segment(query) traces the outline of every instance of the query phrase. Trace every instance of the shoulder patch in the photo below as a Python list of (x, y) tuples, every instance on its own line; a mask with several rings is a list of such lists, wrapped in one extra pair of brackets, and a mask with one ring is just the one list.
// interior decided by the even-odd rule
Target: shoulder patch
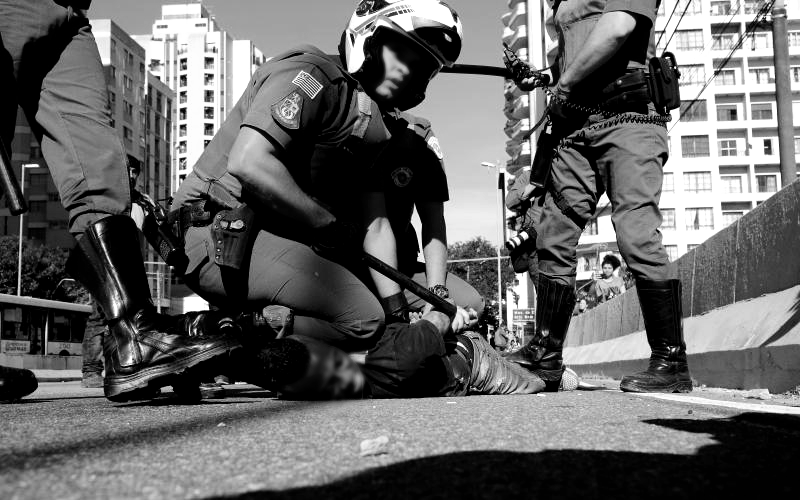
[(394, 183), (397, 187), (402, 188), (407, 187), (410, 183), (413, 177), (413, 171), (406, 167), (399, 167), (392, 172), (391, 176)]
[(298, 74), (291, 82), (299, 87), (313, 100), (319, 93), (323, 89), (323, 85), (310, 74), (305, 71), (301, 70)]
[(443, 160), (443, 153), (440, 146), (438, 139), (434, 136), (429, 138), (427, 143), (429, 147), (435, 154), (439, 160)]
[(272, 115), (277, 122), (289, 129), (298, 129), (300, 124), (300, 119), (303, 103), (303, 97), (296, 91), (294, 91), (271, 106)]

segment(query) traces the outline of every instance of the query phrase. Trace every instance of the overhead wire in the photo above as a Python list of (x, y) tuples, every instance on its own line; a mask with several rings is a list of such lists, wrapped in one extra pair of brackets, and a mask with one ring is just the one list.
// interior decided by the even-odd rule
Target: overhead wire
[(686, 0), (686, 6), (681, 14), (681, 15), (677, 22), (672, 34), (664, 46), (664, 53), (669, 45), (669, 44), (677, 32), (680, 24), (688, 11), (688, 9), (692, 4), (693, 0)]
[(657, 47), (659, 43), (660, 45), (661, 40), (666, 32), (670, 22), (674, 15), (680, 3), (680, 0), (676, 0), (676, 2), (670, 15), (665, 25), (664, 26), (664, 31), (662, 31), (657, 41), (656, 45)]
[(757, 12), (750, 24), (741, 35), (721, 64), (718, 65), (704, 84), (696, 96), (685, 106), (680, 114), (678, 119), (669, 130), (670, 133), (674, 128), (699, 99), (711, 83), (721, 71), (725, 68), (732, 58), (735, 52), (740, 49), (745, 40), (751, 35), (766, 16), (770, 11), (775, 0), (769, 0), (762, 3), (761, 7)]

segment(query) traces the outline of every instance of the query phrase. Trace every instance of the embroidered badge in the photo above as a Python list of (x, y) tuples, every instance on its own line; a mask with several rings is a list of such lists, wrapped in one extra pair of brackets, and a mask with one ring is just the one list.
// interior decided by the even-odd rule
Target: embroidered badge
[(409, 185), (413, 177), (413, 173), (412, 170), (406, 167), (400, 167), (396, 169), (390, 174), (395, 185), (400, 188), (403, 188)]
[(428, 140), (428, 145), (430, 149), (434, 152), (439, 160), (443, 160), (443, 153), (440, 146), (438, 139), (434, 136)]
[(290, 129), (299, 129), (300, 116), (302, 109), (303, 99), (301, 95), (295, 91), (274, 104), (271, 109), (273, 117), (282, 125)]
[(299, 87), (313, 100), (323, 88), (322, 84), (318, 81), (310, 74), (301, 70), (298, 74), (291, 82)]

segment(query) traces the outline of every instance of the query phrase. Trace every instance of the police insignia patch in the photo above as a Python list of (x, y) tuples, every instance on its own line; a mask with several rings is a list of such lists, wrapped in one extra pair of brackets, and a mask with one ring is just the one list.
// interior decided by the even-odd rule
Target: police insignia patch
[(440, 146), (438, 139), (434, 136), (428, 140), (428, 144), (429, 148), (433, 151), (439, 160), (443, 160), (443, 153)]
[(397, 187), (403, 188), (409, 185), (413, 177), (413, 171), (406, 167), (399, 167), (392, 172), (391, 176), (394, 183)]
[(295, 91), (285, 97), (274, 104), (271, 108), (273, 117), (282, 125), (290, 129), (298, 129), (299, 125), (303, 102), (303, 98), (299, 93)]

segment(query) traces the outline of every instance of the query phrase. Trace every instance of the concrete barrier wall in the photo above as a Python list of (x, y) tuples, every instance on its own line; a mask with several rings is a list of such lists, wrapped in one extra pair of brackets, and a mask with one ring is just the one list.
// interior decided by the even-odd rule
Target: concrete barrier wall
[[(676, 262), (683, 287), (683, 317), (695, 316), (729, 304), (788, 289), (800, 283), (800, 180), (780, 191), (729, 227), (721, 231), (694, 250), (687, 253)], [(633, 289), (622, 295), (573, 319), (566, 346), (579, 346), (612, 339), (644, 329), (637, 295)]]
[[(765, 380), (783, 380), (780, 384), (772, 384), (773, 388), (787, 385), (786, 375), (800, 378), (800, 356), (793, 357), (794, 363), (768, 366), (776, 333), (770, 333), (765, 323), (753, 323), (740, 314), (752, 314), (752, 299), (763, 297), (757, 303), (771, 312), (782, 316), (785, 304), (778, 306), (769, 297), (800, 285), (800, 181), (796, 181), (773, 196), (732, 225), (717, 234), (676, 262), (683, 287), (683, 318), (696, 318), (725, 307), (726, 314), (750, 325), (751, 331), (730, 336), (730, 323), (726, 321), (702, 321), (702, 330), (691, 333), (707, 340), (688, 347), (691, 359), (695, 359), (692, 372), (699, 373), (703, 370), (695, 365), (717, 366), (714, 384), (730, 381), (728, 385), (744, 384), (750, 388), (763, 386)], [(649, 356), (644, 333), (636, 336), (639, 348), (636, 355), (621, 353), (619, 343), (610, 342), (644, 330), (638, 298), (634, 290), (574, 318), (567, 338), (565, 356), (568, 363), (586, 371), (613, 373), (636, 366), (641, 369), (641, 360)], [(780, 328), (783, 336), (800, 328), (800, 295), (793, 295), (795, 302), (787, 306), (792, 313)], [(719, 366), (726, 366), (730, 376), (737, 368), (736, 356), (745, 356), (750, 370), (756, 373), (764, 372), (763, 376), (739, 377), (718, 375), (726, 371)], [(781, 352), (800, 353), (798, 346), (782, 345)], [(571, 361), (567, 352), (575, 356), (580, 351), (581, 355)], [(728, 353), (723, 359), (715, 356), (720, 352)], [(767, 373), (779, 369), (783, 374)], [(763, 333), (772, 341), (764, 340)]]

